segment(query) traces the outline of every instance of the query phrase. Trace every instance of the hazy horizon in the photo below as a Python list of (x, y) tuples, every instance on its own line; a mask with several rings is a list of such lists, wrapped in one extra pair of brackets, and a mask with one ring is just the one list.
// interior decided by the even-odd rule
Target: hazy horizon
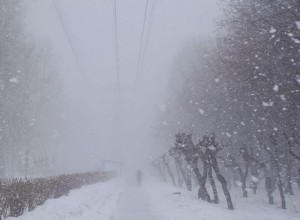
[(213, 36), (213, 20), (218, 14), (218, 8), (215, 1), (207, 1), (191, 0), (187, 1), (171, 0), (157, 1), (144, 60), (143, 70), (138, 74), (137, 88), (134, 88), (140, 41), (146, 1), (133, 0), (127, 1), (117, 1), (118, 38), (122, 105), (118, 111), (121, 115), (121, 151), (114, 147), (113, 121), (114, 97), (114, 89), (116, 78), (116, 61), (113, 8), (113, 1), (88, 1), (70, 0), (60, 1), (74, 42), (79, 52), (83, 69), (81, 74), (79, 70), (54, 6), (52, 0), (38, 1), (28, 1), (27, 28), (41, 47), (51, 47), (53, 59), (58, 61), (58, 68), (63, 81), (63, 88), (69, 101), (67, 105), (68, 109), (64, 115), (64, 120), (70, 124), (65, 135), (64, 142), (57, 149), (56, 159), (58, 164), (68, 171), (75, 169), (94, 169), (99, 165), (99, 158), (120, 159), (138, 164), (145, 164), (147, 157), (153, 153), (151, 148), (157, 151), (153, 144), (152, 128), (155, 115), (164, 99), (164, 94), (174, 59), (184, 45), (191, 40)]

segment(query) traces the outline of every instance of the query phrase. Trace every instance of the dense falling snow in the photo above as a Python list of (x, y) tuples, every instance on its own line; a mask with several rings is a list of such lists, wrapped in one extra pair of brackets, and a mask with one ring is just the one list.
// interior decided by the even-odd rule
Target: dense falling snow
[(41, 220), (93, 220), (210, 220), (223, 219), (293, 220), (300, 218), (300, 5), (298, 0), (226, 0), (41, 0), (0, 0), (0, 219)]

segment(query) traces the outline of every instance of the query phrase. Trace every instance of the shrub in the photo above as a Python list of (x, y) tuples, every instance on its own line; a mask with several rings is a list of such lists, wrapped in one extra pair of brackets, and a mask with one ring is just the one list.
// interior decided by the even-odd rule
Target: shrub
[(85, 173), (77, 173), (65, 175), (61, 175), (52, 177), (29, 179), (18, 179), (0, 180), (0, 220), (4, 219), (8, 217), (17, 217), (21, 215), (26, 211), (32, 211), (36, 207), (41, 205), (48, 199), (54, 198), (58, 198), (69, 193), (70, 190), (79, 188), (84, 185), (92, 184), (109, 180), (115, 175), (113, 172), (89, 172)]

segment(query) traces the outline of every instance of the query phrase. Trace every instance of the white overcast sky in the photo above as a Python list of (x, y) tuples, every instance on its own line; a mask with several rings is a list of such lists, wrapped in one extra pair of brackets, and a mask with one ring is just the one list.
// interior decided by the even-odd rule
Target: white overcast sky
[[(145, 152), (141, 148), (151, 146), (151, 130), (154, 117), (157, 110), (156, 106), (162, 101), (165, 87), (169, 76), (173, 59), (188, 40), (204, 37), (211, 37), (213, 28), (213, 20), (218, 14), (216, 0), (157, 0), (157, 4), (147, 50), (145, 55), (144, 70), (139, 76), (137, 92), (131, 90), (134, 84), (146, 0), (117, 0), (118, 7), (117, 12), (119, 37), (120, 71), (122, 88), (122, 135), (123, 149)], [(112, 87), (115, 81), (116, 72), (113, 9), (113, 0), (60, 0), (74, 40), (81, 56), (85, 76), (80, 74), (74, 60), (72, 53), (52, 2), (52, 0), (29, 0), (27, 25), (30, 32), (34, 34), (36, 40), (42, 45), (51, 45), (59, 67), (64, 83), (65, 90), (69, 98), (77, 105), (83, 107), (82, 114), (87, 114), (90, 118), (85, 117), (84, 122), (79, 120), (77, 125), (73, 123), (73, 126), (85, 126), (89, 129), (98, 131), (90, 134), (89, 141), (82, 141), (74, 148), (79, 152), (86, 152), (87, 157), (97, 150), (100, 156), (105, 150), (98, 149), (100, 145), (109, 143), (109, 134), (114, 128), (107, 129), (110, 125), (109, 116), (110, 118), (113, 95)], [(96, 132), (107, 132), (106, 140), (100, 139)], [(86, 78), (88, 85), (85, 84), (83, 78)], [(85, 147), (90, 145), (95, 147)], [(78, 157), (82, 157), (81, 153)]]

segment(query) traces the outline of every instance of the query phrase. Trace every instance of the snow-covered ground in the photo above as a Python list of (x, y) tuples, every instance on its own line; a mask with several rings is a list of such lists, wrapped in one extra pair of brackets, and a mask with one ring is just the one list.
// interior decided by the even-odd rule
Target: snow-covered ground
[[(223, 197), (220, 198), (221, 202), (219, 205), (209, 204), (197, 199), (195, 192), (187, 192), (186, 190), (173, 187), (169, 185), (147, 177), (142, 186), (138, 186), (134, 181), (129, 182), (121, 179), (117, 179), (107, 182), (84, 187), (73, 191), (67, 196), (47, 201), (44, 205), (33, 210), (16, 219), (21, 220), (91, 220), (95, 219), (100, 220), (194, 220), (216, 220), (220, 219), (225, 220), (229, 219), (242, 220), (265, 220), (269, 219), (274, 220), (296, 220), (300, 219), (299, 207), (300, 205), (300, 195), (298, 190), (296, 196), (291, 197), (287, 197), (288, 206), (288, 210), (282, 210), (276, 206), (267, 205), (267, 201), (263, 194), (254, 196), (250, 194), (250, 198), (242, 198), (238, 192), (232, 194), (235, 210), (231, 211), (226, 208), (226, 204)], [(181, 192), (177, 195), (175, 192)], [(15, 218), (8, 218), (11, 220)]]
[[(267, 199), (264, 194), (258, 195), (249, 195), (249, 198), (242, 198), (239, 191), (231, 192), (235, 210), (228, 210), (221, 190), (219, 190), (220, 204), (216, 205), (207, 203), (197, 199), (195, 196), (197, 192), (189, 192), (166, 184), (154, 181), (148, 182), (144, 189), (150, 197), (151, 203), (153, 204), (155, 212), (160, 213), (162, 219), (167, 220), (228, 220), (226, 219), (235, 220), (293, 220), (300, 219), (300, 208), (300, 198), (299, 189), (295, 197), (287, 196), (288, 210), (283, 210), (276, 206), (271, 206), (267, 204)], [(174, 194), (174, 192), (179, 192), (182, 194)]]

